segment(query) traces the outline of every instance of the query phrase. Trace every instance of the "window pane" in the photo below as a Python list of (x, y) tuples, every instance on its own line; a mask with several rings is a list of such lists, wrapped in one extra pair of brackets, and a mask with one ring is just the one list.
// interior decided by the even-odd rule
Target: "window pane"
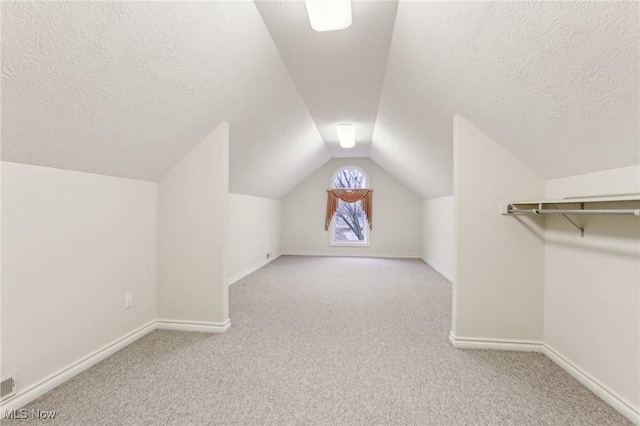
[(358, 170), (349, 168), (350, 169), (344, 169), (337, 173), (334, 182), (334, 188), (357, 189), (366, 187), (366, 183), (364, 175)]
[[(331, 243), (339, 245), (350, 245), (359, 246), (366, 245), (368, 240), (368, 231), (366, 218), (360, 202), (352, 203), (346, 203), (342, 200), (338, 200), (338, 208), (333, 218), (332, 223)], [(333, 179), (332, 188), (347, 189), (359, 189), (368, 188), (369, 183), (365, 173), (356, 168), (346, 167), (337, 171)]]
[(333, 240), (336, 242), (364, 241), (365, 237), (366, 218), (365, 217), (364, 212), (360, 206), (360, 203), (346, 203), (340, 200), (335, 217), (334, 233)]

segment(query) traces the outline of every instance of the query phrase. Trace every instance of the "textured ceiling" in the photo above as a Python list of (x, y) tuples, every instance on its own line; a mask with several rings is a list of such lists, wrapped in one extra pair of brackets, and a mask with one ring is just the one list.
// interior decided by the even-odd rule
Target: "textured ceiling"
[(189, 2), (3, 2), (2, 37), (2, 146), (4, 160), (155, 181), (222, 121), (230, 122), (230, 185), (231, 191), (279, 198), (329, 159), (329, 154), (262, 20), (253, 3)]
[[(343, 31), (320, 33), (311, 31), (302, 2), (2, 2), (2, 147), (5, 160), (155, 181), (223, 120), (231, 123), (230, 182), (232, 192), (278, 198), (332, 157), (369, 156), (423, 198), (452, 194), (452, 124), (454, 113), (464, 116), (547, 179), (640, 164), (638, 2), (353, 2), (353, 26)], [(350, 150), (337, 149), (335, 124), (355, 121), (360, 146)]]
[(638, 3), (596, 2), (400, 2), (371, 151), (372, 158), (424, 198), (452, 194), (452, 120), (455, 113), (461, 114), (545, 178), (553, 178), (639, 164), (639, 28)]
[[(387, 61), (387, 57), (395, 20), (397, 1), (359, 1), (352, 4), (353, 24), (343, 31), (317, 32), (311, 29), (304, 2), (270, 1), (256, 4), (319, 130), (333, 157), (368, 157)], [(340, 149), (335, 126), (342, 123), (351, 123), (355, 125), (357, 146), (350, 149)]]

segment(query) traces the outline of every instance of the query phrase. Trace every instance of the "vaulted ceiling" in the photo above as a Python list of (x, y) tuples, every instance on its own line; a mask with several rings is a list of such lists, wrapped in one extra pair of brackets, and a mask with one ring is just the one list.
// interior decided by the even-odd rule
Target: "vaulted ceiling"
[(639, 3), (605, 2), (402, 2), (399, 6), (370, 156), (382, 166), (395, 173), (404, 183), (425, 197), (452, 194), (452, 118), (455, 113), (461, 114), (545, 178), (554, 178), (640, 164), (639, 53)]
[[(2, 2), (2, 154), (4, 160), (155, 181), (222, 121), (230, 122), (230, 189), (234, 192), (279, 198), (333, 157), (370, 157), (423, 198), (452, 194), (452, 119), (455, 112), (463, 115), (546, 179), (640, 164), (639, 40), (638, 2), (459, 2), (353, 1), (353, 26), (341, 31), (319, 33), (310, 29), (304, 2)], [(356, 124), (357, 147), (347, 151), (338, 147), (335, 125), (346, 122)]]

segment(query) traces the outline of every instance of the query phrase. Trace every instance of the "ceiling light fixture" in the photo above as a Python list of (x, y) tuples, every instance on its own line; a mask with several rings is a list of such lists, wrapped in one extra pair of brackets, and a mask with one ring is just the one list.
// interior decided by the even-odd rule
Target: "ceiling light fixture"
[(311, 26), (316, 31), (321, 32), (345, 29), (351, 25), (352, 21), (351, 0), (305, 0), (305, 3)]
[(355, 146), (355, 130), (354, 125), (348, 124), (342, 124), (337, 126), (337, 130), (340, 146), (343, 148), (351, 148)]

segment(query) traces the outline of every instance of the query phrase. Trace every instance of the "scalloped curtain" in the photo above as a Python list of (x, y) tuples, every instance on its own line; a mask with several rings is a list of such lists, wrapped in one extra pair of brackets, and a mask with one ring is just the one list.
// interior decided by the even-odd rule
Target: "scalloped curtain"
[(348, 203), (354, 203), (360, 201), (362, 210), (364, 211), (370, 230), (372, 230), (372, 194), (373, 190), (369, 189), (333, 189), (327, 191), (327, 204), (325, 226), (325, 230), (328, 230), (330, 223), (338, 208), (339, 201), (340, 199)]

